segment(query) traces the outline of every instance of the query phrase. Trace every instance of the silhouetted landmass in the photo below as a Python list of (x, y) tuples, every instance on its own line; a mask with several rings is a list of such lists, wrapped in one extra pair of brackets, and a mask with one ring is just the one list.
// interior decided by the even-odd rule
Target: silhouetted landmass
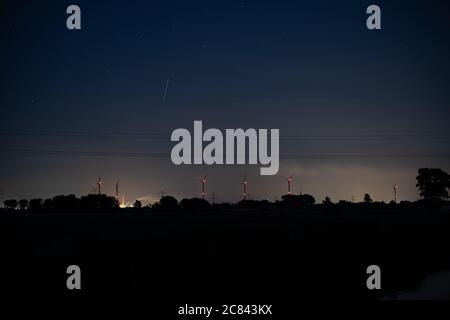
[[(46, 211), (30, 214), (0, 214), (1, 240), (3, 244), (2, 261), (2, 286), (13, 295), (70, 295), (65, 286), (65, 268), (72, 263), (80, 265), (84, 273), (84, 290), (79, 295), (90, 297), (105, 296), (124, 296), (161, 298), (174, 296), (185, 297), (271, 297), (380, 298), (393, 292), (412, 290), (430, 273), (450, 269), (448, 246), (450, 242), (450, 213), (448, 203), (435, 208), (423, 203), (382, 204), (376, 203), (306, 205), (294, 208), (282, 201), (268, 205), (265, 201), (242, 201), (236, 205), (210, 205), (201, 199), (184, 201), (174, 212), (164, 207), (119, 210), (108, 212), (100, 210), (90, 213)], [(366, 267), (372, 264), (378, 264), (382, 270), (382, 291), (368, 291), (366, 287)]]
[[(334, 203), (328, 197), (319, 205), (311, 195), (286, 195), (276, 202), (249, 200), (243, 200), (235, 204), (211, 204), (203, 199), (183, 199), (179, 202), (174, 197), (166, 196), (152, 206), (144, 207), (137, 202), (133, 208), (120, 209), (115, 198), (104, 195), (88, 195), (79, 199), (72, 195), (43, 200), (31, 199), (25, 207), (14, 200), (4, 201), (7, 208), (0, 213), (0, 240), (3, 245), (1, 271), (3, 276), (0, 288), (9, 295), (21, 297), (33, 295), (46, 296), (112, 297), (163, 298), (180, 299), (184, 304), (188, 299), (241, 298), (263, 299), (338, 298), (376, 299), (396, 297), (399, 292), (415, 290), (429, 274), (450, 269), (448, 246), (450, 242), (450, 204), (440, 186), (422, 200), (415, 202), (386, 203), (366, 200), (360, 203), (341, 201)], [(82, 270), (82, 291), (76, 292), (66, 290), (66, 267), (72, 264), (78, 264)], [(382, 290), (369, 291), (366, 286), (366, 268), (373, 264), (379, 265), (382, 272)], [(440, 298), (450, 298), (444, 292)]]

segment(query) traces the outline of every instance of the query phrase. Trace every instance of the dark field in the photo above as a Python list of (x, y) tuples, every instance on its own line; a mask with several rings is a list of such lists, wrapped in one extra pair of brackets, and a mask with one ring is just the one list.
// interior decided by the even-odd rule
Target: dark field
[[(201, 213), (177, 212), (155, 212), (73, 213), (23, 214), (2, 212), (0, 216), (2, 292), (10, 296), (31, 296), (120, 297), (161, 299), (170, 298), (185, 302), (191, 299), (263, 298), (267, 301), (276, 298), (349, 298), (364, 299), (395, 298), (395, 292), (415, 290), (429, 274), (450, 269), (448, 246), (450, 242), (450, 213), (448, 209), (433, 209), (412, 205), (408, 207), (385, 206), (382, 210), (375, 205), (356, 204), (343, 207), (312, 206), (301, 210), (212, 210)], [(69, 291), (66, 287), (66, 267), (72, 264), (80, 265), (82, 272), (82, 291)], [(382, 290), (369, 291), (366, 286), (366, 267), (373, 264), (380, 265)]]

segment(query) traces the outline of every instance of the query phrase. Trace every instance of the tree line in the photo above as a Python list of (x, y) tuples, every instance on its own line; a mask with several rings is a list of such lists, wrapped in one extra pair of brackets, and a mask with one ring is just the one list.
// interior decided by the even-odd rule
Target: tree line
[[(296, 195), (292, 194), (282, 195), (281, 201), (270, 202), (267, 200), (242, 200), (235, 204), (224, 203), (218, 204), (211, 204), (204, 199), (196, 198), (178, 200), (171, 196), (163, 196), (160, 201), (148, 206), (143, 206), (139, 199), (134, 202), (134, 209), (150, 209), (156, 211), (174, 211), (181, 210), (192, 211), (207, 210), (212, 207), (221, 208), (227, 208), (231, 207), (260, 209), (269, 208), (295, 208), (301, 206), (315, 205), (316, 201), (312, 195), (306, 194)], [(5, 208), (12, 210), (18, 209), (24, 211), (38, 212), (43, 211), (83, 212), (88, 211), (106, 211), (115, 210), (120, 208), (118, 199), (114, 197), (103, 194), (89, 194), (80, 198), (72, 194), (70, 195), (60, 195), (47, 199), (43, 200), (39, 198), (30, 200), (22, 199), (18, 201), (14, 199), (9, 199), (4, 201)], [(450, 175), (441, 169), (429, 168), (420, 168), (416, 178), (417, 182), (416, 186), (422, 199), (421, 201), (436, 203), (444, 201), (448, 199), (448, 190), (450, 187)], [(369, 194), (364, 194), (363, 203), (372, 203), (373, 201)], [(334, 204), (328, 196), (322, 202), (323, 205), (332, 205)], [(337, 204), (343, 205), (352, 203), (341, 199)]]

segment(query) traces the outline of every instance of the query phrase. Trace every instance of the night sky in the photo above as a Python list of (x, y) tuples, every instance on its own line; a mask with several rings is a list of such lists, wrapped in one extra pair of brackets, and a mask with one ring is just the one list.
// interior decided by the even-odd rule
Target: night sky
[[(103, 178), (103, 191), (114, 196), (116, 180), (120, 180), (120, 191), (130, 203), (139, 198), (145, 202), (157, 200), (162, 190), (178, 198), (200, 196), (200, 177), (208, 175), (208, 200), (215, 194), (215, 201), (236, 201), (242, 199), (241, 180), (245, 174), (248, 180), (248, 190), (252, 198), (273, 200), (287, 192), (284, 177), (294, 174), (293, 191), (312, 194), (318, 202), (328, 195), (334, 201), (341, 199), (360, 201), (366, 192), (375, 200), (391, 201), (393, 183), (399, 184), (399, 200), (417, 200), (415, 181), (418, 167), (439, 167), (450, 172), (450, 121), (450, 32), (449, 5), (442, 1), (175, 1), (78, 1), (8, 1), (2, 2), (0, 22), (0, 107), (0, 178), (1, 198), (45, 198), (60, 194), (84, 195), (92, 191), (100, 174)], [(177, 128), (193, 129), (193, 120), (202, 120), (205, 128), (280, 128), (280, 172), (274, 176), (259, 176), (259, 166), (174, 166), (170, 160), (170, 133)], [(382, 12), (382, 30), (371, 31), (366, 28), (366, 7), (371, 4), (380, 5)], [(82, 30), (72, 32), (66, 28), (66, 9), (71, 3), (81, 7)]]

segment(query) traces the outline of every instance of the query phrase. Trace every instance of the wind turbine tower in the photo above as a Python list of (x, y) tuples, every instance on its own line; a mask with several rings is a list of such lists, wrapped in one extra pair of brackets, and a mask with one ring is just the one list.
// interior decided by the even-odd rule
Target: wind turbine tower
[(242, 183), (243, 187), (243, 200), (247, 200), (247, 181), (245, 175)]
[(98, 193), (100, 196), (101, 192), (102, 177), (100, 174), (98, 181), (97, 186), (98, 184)]
[(293, 194), (291, 192), (291, 182), (293, 181), (293, 177), (292, 175), (290, 176), (287, 178), (286, 178), (288, 185), (288, 195), (289, 195)]
[(397, 193), (398, 185), (396, 184), (394, 184), (393, 187), (394, 203), (397, 203)]
[(207, 180), (207, 176), (206, 176), (201, 179), (202, 185), (202, 199), (205, 199), (206, 192), (205, 191), (205, 185)]

